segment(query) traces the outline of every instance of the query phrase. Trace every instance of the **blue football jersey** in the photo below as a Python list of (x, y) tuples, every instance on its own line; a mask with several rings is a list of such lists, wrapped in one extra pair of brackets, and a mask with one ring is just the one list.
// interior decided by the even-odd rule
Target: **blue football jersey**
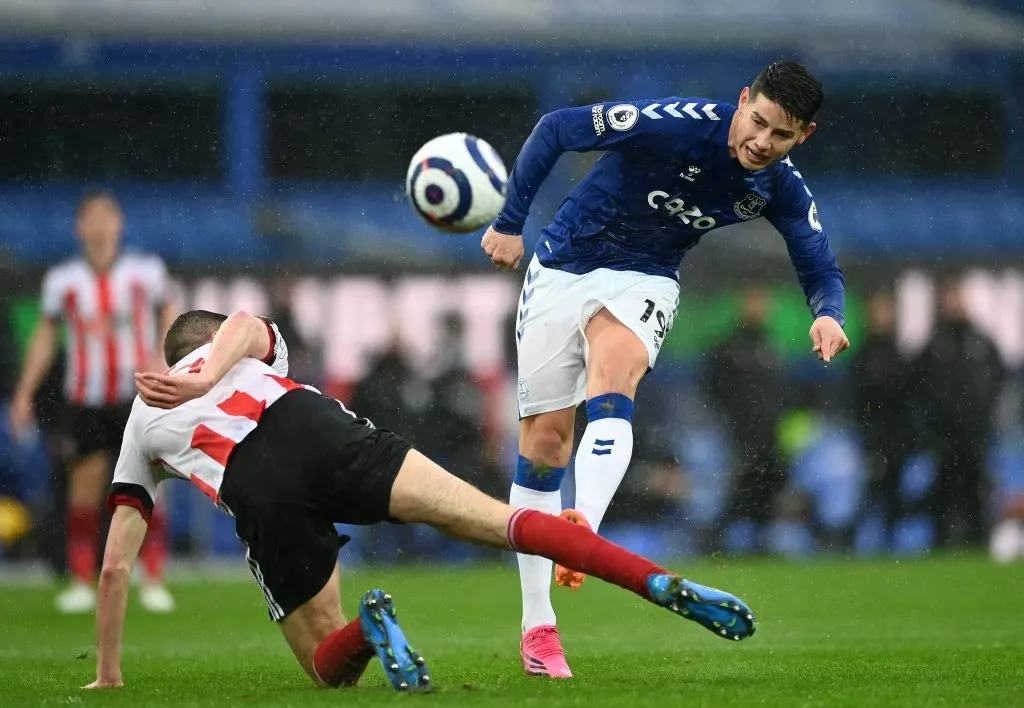
[(728, 133), (736, 106), (698, 98), (667, 97), (661, 99), (599, 104), (557, 110), (541, 118), (518, 156), (508, 182), (506, 203), (494, 226), (500, 233), (521, 234), (532, 202), (540, 186), (564, 151), (605, 151), (592, 168), (564, 200), (551, 223), (543, 229), (535, 252), (543, 265), (579, 274), (602, 268), (635, 271), (677, 279), (683, 257), (708, 231), (763, 216), (781, 233), (814, 316), (829, 315), (843, 323), (844, 293), (843, 275), (820, 222), (813, 196), (789, 158), (757, 171), (748, 171), (728, 153)]

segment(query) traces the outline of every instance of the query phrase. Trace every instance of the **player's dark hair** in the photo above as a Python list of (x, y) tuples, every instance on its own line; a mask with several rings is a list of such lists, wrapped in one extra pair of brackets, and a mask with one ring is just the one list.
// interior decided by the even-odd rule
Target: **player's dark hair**
[(823, 89), (821, 83), (803, 66), (793, 61), (779, 60), (769, 65), (759, 73), (751, 86), (751, 100), (761, 95), (780, 106), (790, 118), (795, 118), (803, 122), (805, 126), (813, 121), (823, 101)]
[(92, 205), (97, 202), (106, 202), (116, 211), (120, 214), (121, 210), (120, 204), (112, 192), (105, 190), (99, 189), (86, 191), (76, 205), (75, 214), (76, 219), (81, 217), (86, 210)]
[(167, 332), (164, 342), (164, 354), (167, 365), (172, 366), (194, 350), (206, 344), (228, 316), (222, 314), (203, 310), (191, 310), (178, 316)]

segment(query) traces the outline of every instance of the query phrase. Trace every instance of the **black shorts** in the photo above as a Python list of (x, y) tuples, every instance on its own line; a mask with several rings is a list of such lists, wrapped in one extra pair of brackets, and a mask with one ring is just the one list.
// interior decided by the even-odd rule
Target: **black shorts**
[(221, 502), (235, 518), (237, 535), (247, 548), (247, 562), (265, 597), (271, 619), (278, 621), (321, 591), (334, 569), (340, 547), (349, 539), (338, 536), (334, 523), (368, 525), (391, 520), (388, 514), (392, 486), (411, 445), (399, 436), (386, 430), (373, 428), (365, 419), (354, 418), (336, 400), (302, 389), (288, 392), (265, 411), (256, 429), (235, 447), (228, 461), (220, 493)]
[(96, 452), (108, 452), (116, 459), (120, 452), (124, 432), (132, 407), (131, 401), (123, 403), (94, 408), (69, 405), (66, 412), (67, 427), (74, 444), (73, 457), (77, 459)]

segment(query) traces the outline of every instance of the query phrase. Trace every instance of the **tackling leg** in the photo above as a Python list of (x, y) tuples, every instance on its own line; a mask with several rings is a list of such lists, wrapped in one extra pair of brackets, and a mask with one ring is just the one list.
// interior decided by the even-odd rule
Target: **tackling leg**
[(490, 497), (450, 474), (414, 449), (406, 457), (393, 486), (389, 510), (393, 517), (406, 522), (426, 523), (450, 535), (481, 544), (549, 558), (565, 566), (617, 585), (698, 623), (725, 638), (740, 639), (753, 635), (755, 627), (752, 613), (740, 600), (727, 593), (695, 584), (669, 573), (652, 562), (598, 536), (588, 528), (535, 510), (515, 509)]

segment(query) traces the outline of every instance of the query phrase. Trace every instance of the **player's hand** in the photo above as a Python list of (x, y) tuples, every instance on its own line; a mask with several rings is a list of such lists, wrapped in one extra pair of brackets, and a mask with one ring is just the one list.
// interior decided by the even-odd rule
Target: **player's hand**
[(97, 678), (94, 682), (81, 687), (85, 690), (111, 688), (118, 688), (123, 687), (123, 681), (120, 675), (111, 677)]
[(849, 340), (838, 321), (829, 316), (822, 316), (815, 319), (809, 332), (813, 345), (812, 351), (817, 354), (818, 358), (826, 363), (850, 346)]
[(482, 238), (481, 245), (484, 251), (491, 259), (493, 263), (501, 269), (517, 269), (524, 254), (523, 236), (519, 235), (510, 235), (501, 233), (490, 227)]
[(176, 407), (190, 400), (201, 397), (211, 390), (216, 382), (211, 376), (200, 371), (196, 373), (191, 373), (170, 376), (152, 372), (135, 373), (135, 383), (138, 394), (147, 405), (158, 408), (169, 409)]
[(16, 437), (20, 437), (31, 425), (34, 419), (33, 410), (33, 402), (31, 397), (18, 393), (12, 398), (10, 406), (10, 420), (12, 431)]

